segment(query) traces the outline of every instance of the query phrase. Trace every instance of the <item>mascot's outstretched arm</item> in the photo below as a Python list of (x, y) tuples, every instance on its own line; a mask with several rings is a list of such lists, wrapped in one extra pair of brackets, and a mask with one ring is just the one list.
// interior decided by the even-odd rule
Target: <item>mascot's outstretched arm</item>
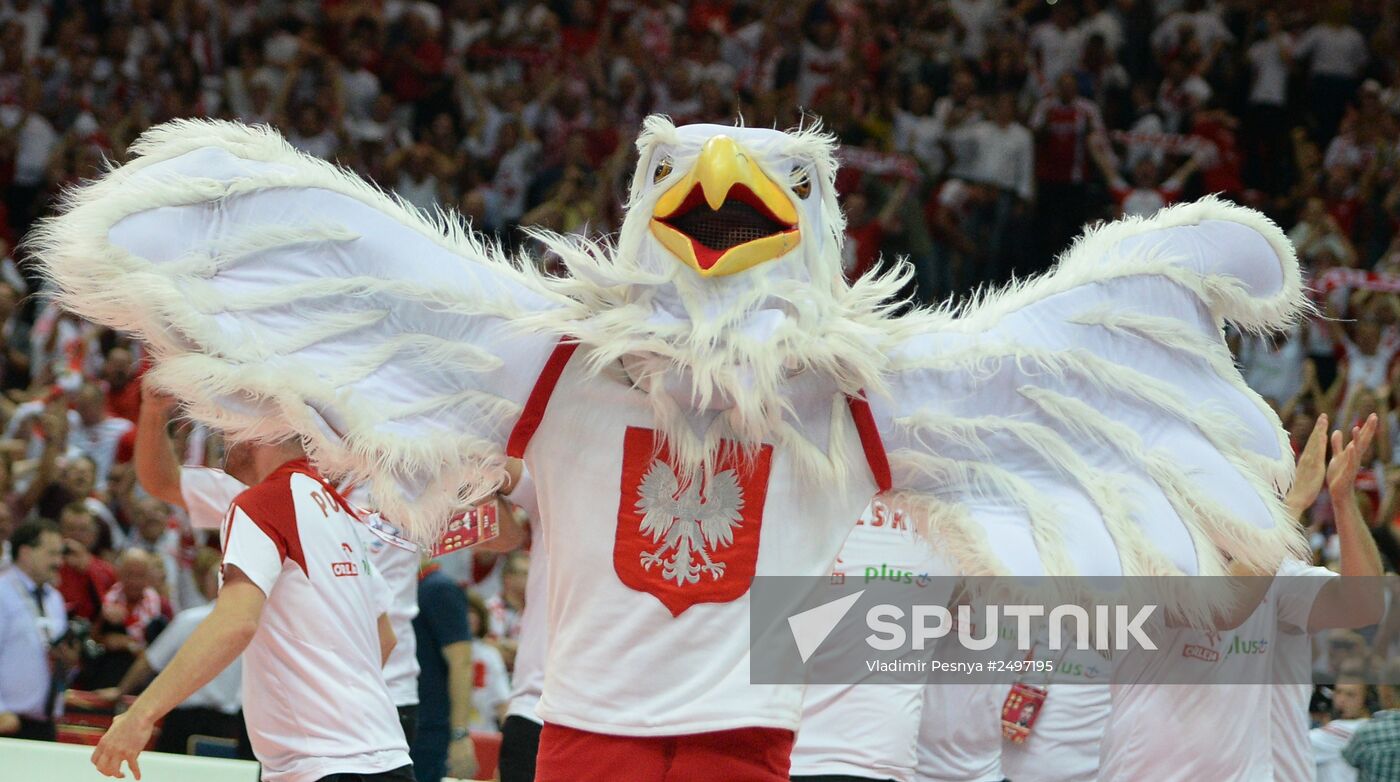
[(1305, 306), (1294, 251), (1280, 230), (1260, 213), (1209, 198), (1164, 210), (1153, 218), (1121, 221), (1093, 230), (1075, 244), (1052, 273), (973, 303), (956, 316), (914, 314), (932, 320), (920, 336), (906, 340), (893, 358), (892, 380), (881, 423), (899, 499), (922, 519), (969, 575), (1116, 575), (1222, 574), (1229, 559), (1270, 574), (1283, 557), (1302, 546), (1301, 534), (1280, 507), (1279, 494), (1291, 482), (1293, 455), (1276, 415), (1243, 383), (1222, 336), (1224, 321), (1254, 332), (1288, 325)]
[(45, 222), (29, 240), (62, 305), (87, 318), (146, 340), (158, 361), (147, 379), (185, 399), (193, 416), (239, 438), (278, 439), (300, 435), (321, 468), (369, 480), (379, 508), (422, 540), (431, 539), (454, 507), (487, 495), (505, 480), (504, 443), (556, 339), (529, 336), (519, 323), (564, 304), (541, 288), (533, 271), (515, 265), (446, 216), (432, 219), (325, 162), (298, 153), (270, 129), (221, 122), (177, 121), (149, 130), (135, 147), (136, 160), (69, 194), (62, 214)]

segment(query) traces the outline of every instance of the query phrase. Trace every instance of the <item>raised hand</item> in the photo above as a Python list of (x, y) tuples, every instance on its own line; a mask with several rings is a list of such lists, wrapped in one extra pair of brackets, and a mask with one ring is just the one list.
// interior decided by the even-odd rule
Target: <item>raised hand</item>
[(1334, 497), (1349, 495), (1353, 490), (1355, 478), (1364, 454), (1372, 442), (1379, 420), (1377, 415), (1371, 414), (1361, 427), (1353, 427), (1351, 441), (1343, 447), (1343, 437), (1340, 429), (1331, 434), (1332, 457), (1327, 470), (1327, 482), (1329, 490)]
[(1294, 518), (1301, 518), (1302, 514), (1312, 506), (1321, 490), (1326, 472), (1326, 461), (1328, 417), (1324, 414), (1319, 416), (1309, 437), (1298, 459), (1293, 484), (1288, 493), (1285, 501)]

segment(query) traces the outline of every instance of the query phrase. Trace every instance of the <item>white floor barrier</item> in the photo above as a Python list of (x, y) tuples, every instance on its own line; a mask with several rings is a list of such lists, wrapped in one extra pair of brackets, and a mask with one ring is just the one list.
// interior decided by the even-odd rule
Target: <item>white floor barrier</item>
[[(94, 748), (89, 746), (8, 739), (0, 739), (0, 779), (30, 782), (106, 782), (107, 778), (98, 773), (89, 760)], [(149, 752), (143, 752), (139, 759), (143, 782), (258, 782), (258, 764), (251, 762)], [(125, 768), (126, 782), (132, 782), (134, 776)]]

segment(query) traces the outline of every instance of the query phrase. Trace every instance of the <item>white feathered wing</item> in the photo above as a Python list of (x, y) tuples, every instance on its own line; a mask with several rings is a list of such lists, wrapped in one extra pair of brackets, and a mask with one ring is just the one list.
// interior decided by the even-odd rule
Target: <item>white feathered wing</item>
[(320, 467), (367, 481), (381, 511), (421, 541), (434, 537), (455, 507), (488, 495), (504, 480), (505, 441), (555, 340), (520, 328), (531, 316), (563, 305), (518, 267), (444, 215), (433, 219), (322, 161), (297, 153), (272, 130), (219, 122), (179, 121), (153, 128), (135, 145), (136, 160), (69, 194), (63, 213), (40, 226), (30, 242), (61, 303), (85, 317), (147, 341), (158, 361), (148, 380), (185, 400), (192, 415), (237, 437), (272, 440), (299, 435)]
[(942, 316), (893, 355), (889, 396), (874, 399), (891, 464), (897, 502), (910, 510), (967, 575), (1131, 576), (1224, 573), (1229, 558), (1268, 572), (1304, 544), (1296, 524), (1283, 512), (1279, 496), (1292, 480), (1292, 451), (1275, 414), (1244, 383), (1223, 340), (1222, 325), (1227, 320), (1248, 331), (1287, 326), (1304, 306), (1294, 251), (1280, 230), (1261, 214), (1212, 198), (1162, 211), (1153, 219), (1120, 221), (1090, 232), (1071, 249), (1052, 273), (972, 304), (957, 318)]

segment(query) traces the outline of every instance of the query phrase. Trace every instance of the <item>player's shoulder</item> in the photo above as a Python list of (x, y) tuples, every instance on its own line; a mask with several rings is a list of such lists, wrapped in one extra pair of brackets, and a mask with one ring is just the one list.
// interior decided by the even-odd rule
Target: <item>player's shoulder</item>
[(260, 510), (290, 511), (294, 508), (291, 488), (293, 473), (280, 471), (261, 482), (243, 490), (233, 499), (233, 504), (251, 515)]
[(290, 463), (275, 471), (261, 482), (242, 491), (233, 499), (231, 513), (240, 511), (264, 529), (275, 529), (288, 537), (296, 530), (298, 498), (308, 496), (321, 488), (321, 484), (299, 463)]

